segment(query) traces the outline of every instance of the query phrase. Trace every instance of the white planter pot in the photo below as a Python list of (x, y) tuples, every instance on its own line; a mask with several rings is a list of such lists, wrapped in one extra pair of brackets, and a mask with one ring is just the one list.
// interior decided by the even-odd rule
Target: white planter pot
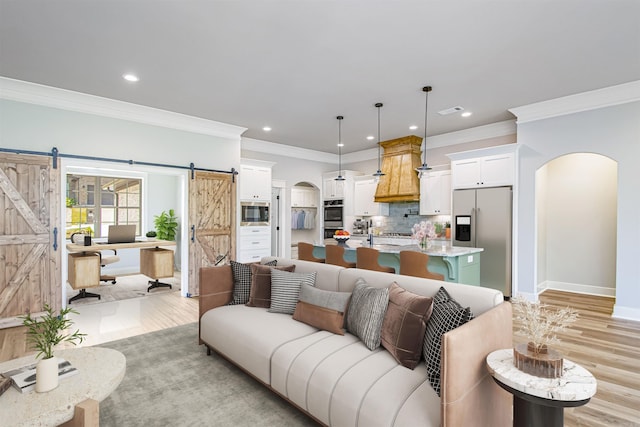
[(43, 359), (38, 362), (36, 366), (36, 383), (35, 388), (36, 392), (47, 392), (54, 389), (58, 386), (58, 358), (54, 356), (48, 359)]

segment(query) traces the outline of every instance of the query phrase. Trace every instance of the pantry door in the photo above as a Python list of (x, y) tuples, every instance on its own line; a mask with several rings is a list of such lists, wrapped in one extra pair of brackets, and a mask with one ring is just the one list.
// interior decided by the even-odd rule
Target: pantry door
[(194, 179), (190, 179), (189, 198), (189, 282), (188, 291), (191, 296), (199, 295), (199, 268), (212, 266), (223, 257), (221, 264), (228, 263), (230, 259), (235, 260), (236, 254), (235, 233), (236, 207), (236, 185), (231, 174), (196, 171)]
[(0, 153), (0, 328), (19, 325), (21, 321), (16, 317), (29, 313), (41, 313), (45, 304), (49, 304), (54, 310), (59, 310), (62, 303), (62, 295), (60, 265), (61, 255), (59, 221), (60, 179), (59, 159), (57, 169), (52, 168), (52, 159), (47, 156), (36, 156)]

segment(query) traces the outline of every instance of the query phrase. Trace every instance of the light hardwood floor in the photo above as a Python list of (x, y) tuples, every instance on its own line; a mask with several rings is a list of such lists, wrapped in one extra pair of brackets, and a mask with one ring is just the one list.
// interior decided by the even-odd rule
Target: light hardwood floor
[[(589, 403), (582, 407), (565, 409), (565, 425), (570, 427), (577, 426), (640, 426), (640, 322), (628, 321), (611, 318), (614, 299), (551, 291), (546, 291), (541, 296), (541, 301), (552, 306), (572, 306), (580, 312), (580, 318), (568, 330), (559, 335), (560, 342), (554, 345), (567, 358), (585, 367), (598, 379), (598, 391)], [(75, 326), (90, 336), (83, 345), (93, 345), (197, 321), (198, 309), (197, 298), (182, 298), (177, 291), (165, 294), (114, 302), (77, 307), (80, 314), (74, 317)], [(0, 361), (8, 360), (28, 353), (24, 338), (24, 327), (0, 330)], [(526, 341), (518, 332), (520, 326), (514, 322), (514, 344)]]

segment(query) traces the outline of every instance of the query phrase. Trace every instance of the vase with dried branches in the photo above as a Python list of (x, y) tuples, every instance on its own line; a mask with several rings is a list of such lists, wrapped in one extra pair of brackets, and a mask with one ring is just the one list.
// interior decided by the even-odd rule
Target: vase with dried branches
[(562, 358), (559, 352), (550, 348), (549, 345), (558, 341), (557, 333), (565, 330), (569, 325), (577, 320), (578, 314), (575, 310), (569, 307), (555, 309), (538, 302), (532, 302), (518, 295), (512, 301), (515, 316), (521, 325), (520, 333), (526, 336), (529, 341), (525, 344), (516, 345), (514, 349), (514, 363), (517, 368), (533, 375), (549, 378), (556, 378), (562, 375)]

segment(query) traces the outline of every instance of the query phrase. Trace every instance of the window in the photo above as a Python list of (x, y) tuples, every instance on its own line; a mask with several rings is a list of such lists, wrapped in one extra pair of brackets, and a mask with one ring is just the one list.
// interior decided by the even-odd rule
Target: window
[(66, 229), (67, 239), (73, 232), (89, 232), (94, 237), (107, 237), (109, 225), (119, 225), (136, 224), (136, 236), (141, 234), (141, 220), (142, 216), (141, 207), (142, 193), (141, 195), (142, 179), (98, 176), (90, 176), (70, 174), (67, 177), (66, 202)]

